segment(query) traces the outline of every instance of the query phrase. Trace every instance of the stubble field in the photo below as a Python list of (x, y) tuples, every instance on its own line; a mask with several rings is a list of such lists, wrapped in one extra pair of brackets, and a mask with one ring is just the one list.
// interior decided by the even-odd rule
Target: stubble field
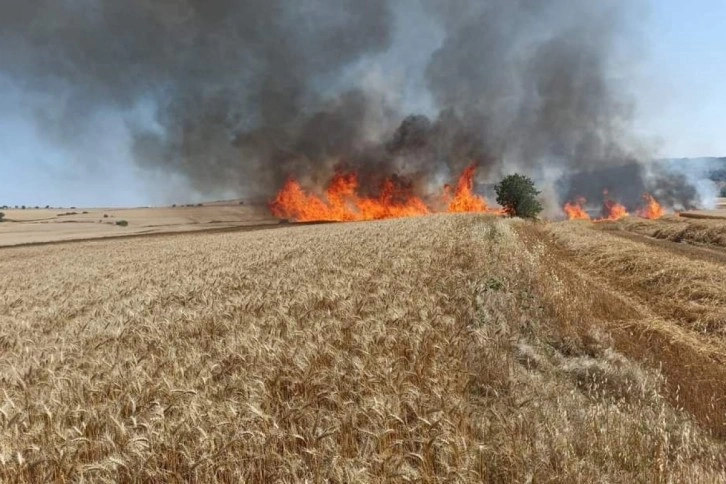
[(598, 224), (580, 223), (533, 224), (476, 215), (444, 215), (381, 222), (293, 226), (271, 230), (112, 240), (2, 249), (0, 262), (0, 480), (10, 482), (378, 482), (437, 481), (472, 482), (726, 482), (726, 373), (725, 369), (726, 257), (716, 238), (682, 237), (699, 245), (678, 243), (653, 231), (672, 222)]
[(171, 234), (197, 231), (218, 232), (243, 228), (257, 229), (275, 225), (278, 221), (271, 217), (265, 205), (254, 205), (236, 200), (211, 202), (205, 204), (167, 207), (113, 208), (51, 208), (0, 209), (4, 216), (0, 228), (0, 247), (16, 246), (96, 239)]

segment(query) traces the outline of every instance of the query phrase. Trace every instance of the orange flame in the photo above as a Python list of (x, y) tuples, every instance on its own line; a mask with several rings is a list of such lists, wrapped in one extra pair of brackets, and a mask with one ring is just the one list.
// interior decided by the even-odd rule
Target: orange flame
[(643, 200), (645, 201), (646, 205), (638, 211), (638, 216), (648, 219), (658, 219), (665, 215), (665, 210), (655, 199), (651, 194), (647, 193), (643, 195)]
[(459, 179), (455, 189), (453, 198), (451, 198), (451, 186), (445, 186), (445, 199), (449, 201), (448, 206), (448, 213), (486, 212), (488, 209), (486, 200), (482, 197), (475, 194), (473, 190), (476, 167), (472, 165), (465, 169)]
[[(608, 221), (617, 221), (630, 215), (626, 207), (612, 199), (608, 198), (608, 191), (604, 190), (605, 199), (603, 203), (603, 217), (594, 220), (595, 222)], [(642, 195), (645, 202), (645, 206), (637, 211), (638, 216), (649, 219), (657, 219), (661, 217), (665, 214), (665, 210), (649, 193)], [(591, 218), (584, 208), (587, 199), (579, 197), (573, 201), (566, 203), (563, 209), (569, 220), (591, 220)]]
[(608, 197), (608, 190), (604, 190), (604, 194), (605, 198), (603, 205), (603, 217), (598, 220), (607, 221), (616, 221), (629, 216), (628, 211), (625, 206), (609, 198)]
[[(299, 222), (316, 221), (347, 221), (374, 220), (418, 216), (430, 214), (434, 211), (426, 205), (423, 200), (413, 194), (409, 188), (402, 187), (391, 179), (387, 179), (383, 182), (379, 195), (373, 198), (361, 197), (358, 193), (359, 185), (356, 173), (345, 173), (339, 172), (333, 176), (323, 197), (305, 193), (300, 184), (295, 180), (289, 180), (270, 204), (270, 209), (273, 215), (281, 219), (287, 219)], [(488, 209), (486, 199), (475, 194), (473, 190), (476, 167), (472, 165), (466, 169), (459, 179), (453, 195), (449, 186), (445, 187), (444, 196), (448, 213), (479, 212), (500, 213), (499, 210)]]
[(579, 197), (572, 201), (566, 203), (563, 209), (567, 216), (569, 220), (591, 220), (591, 218), (584, 208), (586, 201), (585, 197)]

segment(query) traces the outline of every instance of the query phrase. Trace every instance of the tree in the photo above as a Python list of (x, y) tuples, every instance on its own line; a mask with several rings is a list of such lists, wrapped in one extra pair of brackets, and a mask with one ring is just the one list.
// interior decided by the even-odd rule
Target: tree
[(511, 216), (515, 216), (525, 218), (536, 218), (543, 208), (537, 197), (540, 193), (536, 188), (533, 181), (529, 178), (523, 175), (517, 174), (506, 176), (495, 188), (497, 195), (497, 201), (505, 210)]

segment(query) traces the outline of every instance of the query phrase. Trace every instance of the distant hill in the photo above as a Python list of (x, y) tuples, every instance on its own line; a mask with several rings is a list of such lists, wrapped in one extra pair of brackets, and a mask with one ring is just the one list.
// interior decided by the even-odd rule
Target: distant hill
[(683, 158), (665, 159), (657, 160), (655, 163), (669, 165), (683, 172), (692, 171), (698, 173), (702, 173), (708, 178), (717, 182), (726, 182), (726, 157), (705, 157), (701, 158)]

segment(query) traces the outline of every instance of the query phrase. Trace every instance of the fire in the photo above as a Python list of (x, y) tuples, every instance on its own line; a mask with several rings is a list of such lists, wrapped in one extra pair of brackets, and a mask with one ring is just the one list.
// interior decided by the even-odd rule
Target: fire
[(585, 197), (579, 197), (572, 201), (566, 203), (563, 209), (565, 212), (569, 220), (591, 220), (591, 218), (584, 208), (586, 201)]
[(600, 220), (616, 221), (629, 216), (629, 212), (627, 211), (626, 207), (612, 200), (608, 200), (604, 202), (605, 216)]
[[(623, 205), (612, 199), (608, 198), (608, 191), (605, 189), (604, 194), (605, 198), (603, 204), (603, 217), (594, 220), (595, 222), (610, 221), (617, 221), (630, 215), (628, 209)], [(572, 201), (566, 203), (563, 209), (569, 220), (592, 220), (590, 216), (584, 209), (586, 201), (585, 197), (579, 197)], [(661, 217), (665, 214), (665, 210), (649, 193), (642, 195), (647, 205), (637, 211), (638, 216), (648, 219), (657, 219)]]
[(646, 205), (638, 211), (638, 216), (648, 219), (658, 219), (665, 215), (665, 210), (655, 199), (651, 194), (647, 193), (643, 195), (643, 198), (646, 203)]
[(448, 207), (448, 213), (486, 212), (488, 208), (486, 200), (482, 197), (475, 194), (473, 190), (476, 167), (472, 165), (466, 168), (459, 179), (452, 199), (451, 194), (451, 186), (445, 185), (445, 198), (449, 200)]
[[(435, 212), (423, 200), (412, 193), (411, 189), (389, 178), (383, 182), (378, 197), (363, 197), (359, 195), (359, 184), (357, 174), (353, 172), (339, 172), (334, 175), (322, 197), (306, 193), (298, 182), (292, 179), (287, 181), (270, 205), (271, 212), (276, 217), (300, 222), (313, 221), (353, 221), (386, 219), (426, 215)], [(466, 169), (459, 179), (454, 191), (447, 185), (444, 190), (444, 198), (448, 213), (479, 212), (499, 213), (501, 211), (489, 209), (485, 199), (474, 193), (474, 178), (477, 168), (473, 165)]]
[(599, 220), (608, 221), (616, 221), (629, 216), (628, 211), (625, 206), (613, 200), (608, 197), (608, 190), (604, 190), (604, 195), (605, 199), (603, 205), (603, 217)]

